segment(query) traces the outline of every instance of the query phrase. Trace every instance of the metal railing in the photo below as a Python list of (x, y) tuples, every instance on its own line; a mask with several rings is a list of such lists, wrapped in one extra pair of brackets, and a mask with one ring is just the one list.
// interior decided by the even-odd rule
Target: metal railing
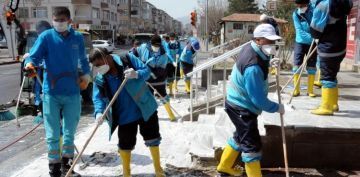
[(211, 52), (219, 49), (223, 49), (227, 47), (231, 44), (237, 41), (240, 41), (241, 39), (242, 38), (238, 38), (231, 40), (227, 42), (211, 48), (208, 50)]
[[(205, 70), (206, 70), (207, 79), (206, 82), (207, 87), (206, 88), (205, 103), (206, 101), (206, 113), (209, 114), (211, 108), (215, 106), (210, 106), (210, 98), (212, 98), (216, 95), (212, 95), (212, 78), (213, 68), (215, 65), (223, 63), (223, 72), (222, 91), (219, 93), (222, 95), (223, 101), (222, 105), (226, 104), (225, 103), (226, 96), (227, 76), (227, 60), (232, 57), (236, 57), (244, 46), (251, 42), (247, 42), (243, 44), (220, 55), (216, 57), (212, 57), (207, 59), (207, 62), (198, 66), (194, 68), (192, 72), (188, 73), (186, 76), (191, 78), (190, 91), (190, 121), (193, 121), (193, 117), (194, 109), (193, 111), (194, 101), (193, 85), (192, 83), (194, 75), (196, 79), (195, 87), (196, 85), (195, 93), (196, 99), (195, 99), (198, 103), (199, 101), (197, 98), (198, 94), (198, 90), (197, 85), (198, 79), (197, 75), (201, 72)], [(222, 50), (228, 49), (230, 45), (229, 44), (239, 40), (237, 39), (224, 44), (211, 48), (210, 51), (213, 51), (219, 49), (224, 49)], [(216, 104), (216, 106), (220, 105), (222, 104)], [(215, 89), (219, 90), (219, 88)]]

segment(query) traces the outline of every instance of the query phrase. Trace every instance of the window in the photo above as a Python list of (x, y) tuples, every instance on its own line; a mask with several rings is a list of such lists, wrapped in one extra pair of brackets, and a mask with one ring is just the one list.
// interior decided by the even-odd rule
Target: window
[(16, 13), (16, 15), (20, 18), (29, 18), (29, 9), (25, 7), (20, 7)]
[(99, 9), (95, 8), (93, 8), (92, 11), (92, 17), (95, 19), (100, 19), (100, 13)]
[(115, 21), (115, 13), (111, 12), (111, 21)]
[(243, 24), (241, 23), (233, 23), (233, 29), (236, 30), (243, 30)]
[(110, 13), (107, 11), (103, 11), (103, 20), (110, 20)]
[(45, 7), (36, 7), (32, 9), (32, 17), (35, 18), (46, 18), (48, 17), (47, 12), (47, 8)]
[(119, 15), (123, 16), (127, 16), (128, 14), (128, 10), (126, 9), (120, 9), (118, 13)]
[(253, 25), (249, 25), (248, 28), (248, 34), (253, 34), (255, 26)]

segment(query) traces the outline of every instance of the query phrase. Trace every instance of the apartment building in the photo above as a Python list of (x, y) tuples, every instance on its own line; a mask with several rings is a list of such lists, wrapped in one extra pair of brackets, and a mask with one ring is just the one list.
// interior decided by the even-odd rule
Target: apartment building
[(52, 21), (53, 8), (61, 6), (69, 8), (73, 20), (73, 24), (76, 28), (90, 30), (95, 32), (94, 38), (111, 39), (114, 34), (117, 36), (122, 35), (126, 36), (133, 33), (142, 32), (150, 32), (167, 33), (172, 31), (175, 26), (179, 29), (179, 22), (175, 20), (164, 11), (156, 8), (154, 5), (144, 0), (131, 0), (131, 5), (129, 5), (129, 0), (25, 0), (20, 3), (17, 15), (26, 30), (35, 30), (35, 23), (42, 20)]

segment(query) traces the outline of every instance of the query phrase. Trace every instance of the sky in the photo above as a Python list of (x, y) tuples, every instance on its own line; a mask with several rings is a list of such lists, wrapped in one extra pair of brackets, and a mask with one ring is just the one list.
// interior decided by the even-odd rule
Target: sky
[(171, 16), (176, 19), (180, 17), (189, 16), (190, 16), (191, 11), (195, 9), (197, 6), (197, 0), (146, 0), (157, 7), (155, 8), (161, 9), (165, 11)]

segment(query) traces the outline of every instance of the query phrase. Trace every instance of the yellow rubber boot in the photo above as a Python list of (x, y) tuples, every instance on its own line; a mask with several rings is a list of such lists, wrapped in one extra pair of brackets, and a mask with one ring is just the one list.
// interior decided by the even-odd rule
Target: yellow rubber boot
[(173, 85), (173, 87), (175, 90), (175, 92), (178, 92), (177, 82), (179, 81), (175, 81)]
[(294, 74), (294, 80), (293, 78), (294, 86), (295, 91), (293, 92), (293, 96), (296, 97), (300, 95), (300, 85), (301, 81), (298, 81), (300, 82), (296, 85), (297, 82), (300, 77), (300, 75), (298, 74)]
[(186, 80), (185, 83), (185, 89), (186, 93), (190, 94), (190, 87), (191, 81), (190, 80)]
[(223, 153), (222, 154), (220, 162), (217, 167), (217, 171), (220, 173), (224, 173), (233, 176), (241, 176), (243, 172), (242, 171), (241, 169), (234, 169), (233, 167), (240, 153), (234, 149), (229, 145), (227, 145), (224, 149)]
[(336, 88), (326, 88), (322, 87), (322, 101), (320, 107), (316, 109), (311, 111), (312, 114), (321, 115), (333, 115), (334, 96), (335, 96), (336, 92)]
[(171, 109), (170, 104), (168, 101), (165, 105), (164, 103), (164, 106), (169, 116), (170, 121), (175, 121), (176, 119), (174, 114), (173, 113)]
[(270, 67), (270, 74), (272, 75), (276, 75), (277, 73), (277, 68), (273, 67)]
[(183, 69), (180, 69), (180, 78), (184, 78), (184, 73)]
[(169, 82), (168, 84), (169, 92), (170, 95), (173, 95), (173, 82)]
[(248, 177), (262, 177), (260, 162), (261, 161), (253, 161), (255, 162), (245, 163), (245, 168), (247, 176)]
[(160, 157), (159, 146), (154, 146), (150, 147), (150, 150), (153, 161), (153, 163), (155, 171), (155, 176), (158, 177), (165, 177), (165, 174), (161, 166), (160, 159)]
[(321, 72), (319, 69), (316, 75), (317, 75), (317, 78), (315, 82), (314, 81), (314, 85), (320, 88), (322, 87), (321, 81), (320, 80)]
[(312, 97), (316, 97), (316, 95), (314, 93), (314, 89), (313, 89), (315, 77), (315, 75), (313, 75), (309, 74), (308, 77), (308, 96)]
[(339, 88), (337, 87), (336, 86), (334, 96), (332, 97), (333, 107), (333, 111), (335, 112), (339, 112), (338, 100), (339, 94)]
[(129, 150), (119, 150), (119, 154), (122, 160), (123, 172), (123, 177), (131, 177), (130, 163), (131, 161), (131, 151)]

